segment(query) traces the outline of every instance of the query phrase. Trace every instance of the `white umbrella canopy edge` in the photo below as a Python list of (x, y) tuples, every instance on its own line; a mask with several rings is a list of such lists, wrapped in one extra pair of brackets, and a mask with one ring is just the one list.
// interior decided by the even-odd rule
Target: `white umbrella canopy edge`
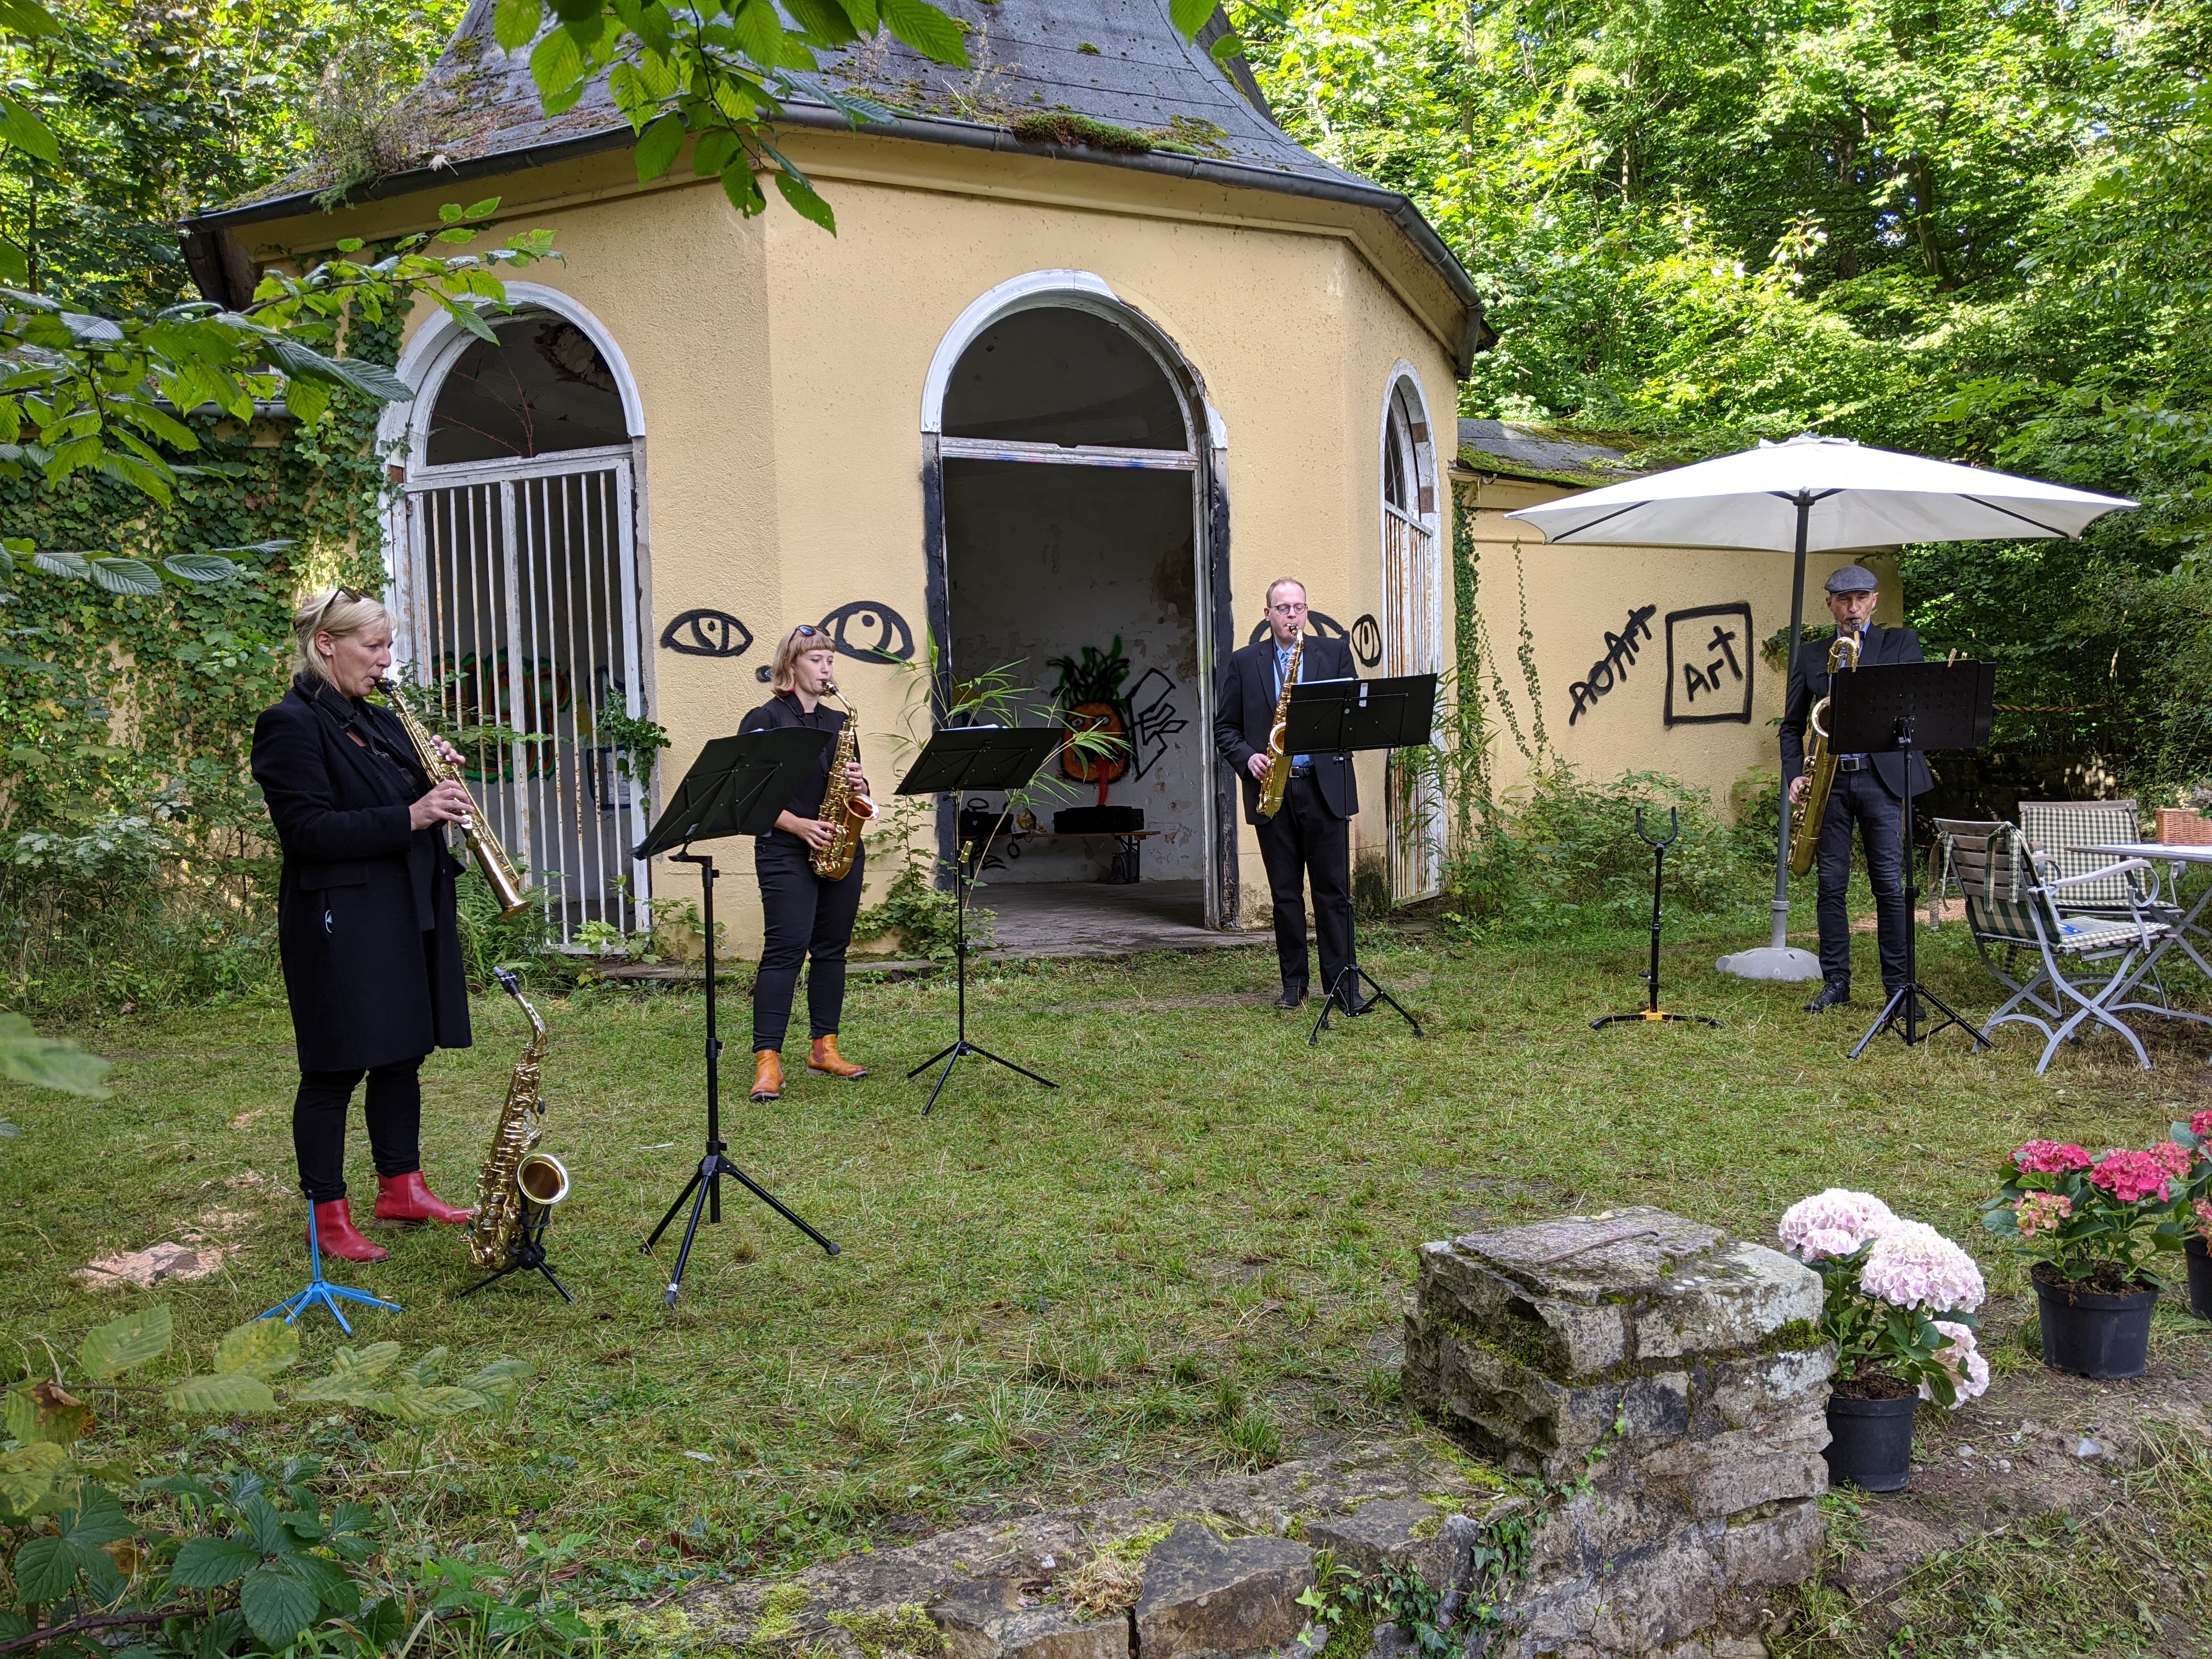
[[(1548, 544), (1708, 547), (1795, 553), (1789, 641), (1802, 638), (1805, 568), (1808, 553), (1854, 551), (1916, 543), (2021, 539), (2079, 539), (2088, 526), (2111, 512), (2137, 507), (2130, 499), (1867, 446), (1841, 437), (1807, 433), (1778, 443), (1762, 440), (1757, 447), (1515, 510), (1504, 516), (1536, 527)], [(1800, 981), (1820, 977), (1817, 958), (1787, 944), (1789, 811), (1782, 813), (1770, 944), (1722, 957), (1716, 966), (1742, 977)]]

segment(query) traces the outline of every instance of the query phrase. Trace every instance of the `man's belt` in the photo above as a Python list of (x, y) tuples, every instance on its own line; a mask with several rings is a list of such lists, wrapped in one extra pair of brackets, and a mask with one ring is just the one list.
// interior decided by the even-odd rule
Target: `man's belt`
[(1837, 757), (1836, 766), (1838, 771), (1853, 773), (1872, 769), (1871, 757), (1862, 758), (1856, 756), (1844, 755)]
[(1304, 766), (1293, 765), (1290, 775), (1293, 778), (1310, 778), (1314, 775), (1315, 769), (1310, 763)]

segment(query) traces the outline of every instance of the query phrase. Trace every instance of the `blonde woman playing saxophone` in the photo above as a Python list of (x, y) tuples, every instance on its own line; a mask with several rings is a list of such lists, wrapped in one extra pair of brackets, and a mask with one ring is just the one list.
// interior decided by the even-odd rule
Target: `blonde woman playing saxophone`
[(283, 699), (258, 717), (250, 759), (283, 853), (277, 933), (301, 1076), (292, 1118), (301, 1188), (313, 1206), (321, 1249), (352, 1261), (380, 1261), (389, 1253), (358, 1232), (350, 1213), (343, 1171), (345, 1122), (353, 1093), (366, 1073), (365, 1116), (379, 1182), (374, 1216), (385, 1223), (466, 1223), (472, 1212), (447, 1205), (427, 1187), (420, 1167), (420, 1065), (434, 1048), (471, 1045), (470, 1018), (455, 908), (457, 861), (447, 849), (446, 826), (467, 817), (469, 793), (459, 781), (431, 784), (398, 716), (365, 700), (391, 668), (392, 629), (386, 607), (373, 596), (337, 587), (313, 596), (295, 613), (296, 674)]
[[(745, 716), (739, 730), (746, 732), (796, 726), (830, 733), (819, 769), (780, 813), (774, 829), (756, 841), (755, 868), (762, 898), (765, 938), (753, 996), (754, 1101), (779, 1098), (784, 1085), (781, 1056), (800, 967), (810, 959), (808, 996), (811, 1041), (807, 1070), (839, 1079), (857, 1079), (867, 1073), (837, 1053), (848, 951), (864, 884), (864, 854), (856, 850), (850, 871), (839, 880), (824, 880), (812, 868), (812, 854), (829, 842), (837, 829), (820, 816), (837, 739), (848, 715), (823, 705), (823, 697), (835, 695), (836, 651), (831, 638), (811, 625), (801, 625), (786, 635), (777, 647), (771, 672), (775, 696)], [(868, 791), (856, 749), (845, 781), (857, 793)]]

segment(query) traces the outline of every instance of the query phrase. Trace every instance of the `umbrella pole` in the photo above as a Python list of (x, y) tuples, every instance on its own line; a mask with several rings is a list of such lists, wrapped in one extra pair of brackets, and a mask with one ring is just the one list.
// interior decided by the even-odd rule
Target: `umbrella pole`
[[(1795, 659), (1802, 633), (1809, 512), (1813, 498), (1808, 494), (1800, 494), (1796, 502), (1797, 516), (1791, 605), (1784, 664), (1785, 697), (1789, 669)], [(1781, 810), (1772, 917), (1771, 949), (1786, 949), (1789, 908), (1789, 860), (1790, 848), (1790, 817), (1785, 779)]]
[[(1722, 957), (1715, 965), (1722, 971), (1748, 979), (1803, 982), (1820, 976), (1816, 957), (1787, 944), (1790, 817), (1785, 787), (1780, 819), (1770, 945)], [(1784, 670), (1785, 697), (1789, 665), (1793, 662), (1802, 633), (1809, 513), (1819, 495), (1805, 490), (1791, 497), (1797, 513), (1792, 593)]]

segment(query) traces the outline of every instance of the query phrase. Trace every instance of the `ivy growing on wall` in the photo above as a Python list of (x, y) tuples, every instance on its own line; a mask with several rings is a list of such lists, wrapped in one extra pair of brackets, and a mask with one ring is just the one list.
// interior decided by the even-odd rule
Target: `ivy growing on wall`
[[(380, 586), (383, 460), (374, 451), (375, 404), (341, 392), (329, 416), (311, 428), (274, 417), (244, 424), (210, 414), (189, 417), (203, 444), (166, 504), (85, 473), (56, 483), (0, 478), (0, 522), (45, 549), (129, 556), (155, 563), (172, 555), (247, 546), (238, 575), (210, 586), (166, 581), (157, 595), (110, 592), (92, 582), (46, 573), (21, 576), (0, 608), (0, 1003), (75, 1016), (245, 986), (266, 975), (275, 860), (246, 763), (254, 716), (280, 695), (289, 677), (289, 615), (300, 590), (334, 581)], [(399, 334), (398, 321), (355, 326), (354, 351), (390, 363)]]

